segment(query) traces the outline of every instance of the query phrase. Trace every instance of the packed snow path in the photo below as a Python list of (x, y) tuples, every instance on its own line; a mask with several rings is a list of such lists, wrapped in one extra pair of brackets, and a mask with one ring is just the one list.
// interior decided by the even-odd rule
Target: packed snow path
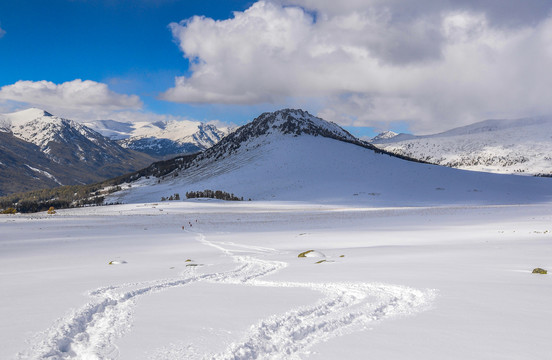
[[(384, 284), (356, 283), (308, 283), (259, 280), (264, 276), (275, 273), (288, 265), (283, 262), (261, 259), (268, 254), (278, 254), (274, 249), (230, 243), (216, 243), (207, 240), (203, 234), (197, 234), (198, 241), (221, 251), (232, 258), (239, 265), (230, 271), (199, 274), (197, 267), (190, 267), (177, 278), (145, 282), (138, 282), (100, 288), (90, 292), (92, 301), (58, 321), (49, 329), (38, 335), (30, 349), (17, 355), (17, 359), (114, 359), (120, 357), (115, 341), (131, 328), (134, 307), (143, 295), (150, 295), (200, 281), (261, 287), (273, 287), (306, 288), (323, 293), (323, 298), (314, 304), (293, 309), (283, 314), (271, 316), (251, 326), (245, 337), (229, 345), (225, 351), (217, 354), (202, 354), (203, 359), (256, 359), (285, 358), (294, 359), (306, 356), (315, 344), (333, 337), (365, 329), (368, 324), (395, 316), (410, 315), (428, 308), (435, 296), (434, 290), (422, 291), (407, 287)], [(175, 358), (197, 358), (198, 353), (188, 355), (179, 353)], [(172, 358), (166, 352), (164, 358)], [(246, 256), (238, 254), (252, 253)]]

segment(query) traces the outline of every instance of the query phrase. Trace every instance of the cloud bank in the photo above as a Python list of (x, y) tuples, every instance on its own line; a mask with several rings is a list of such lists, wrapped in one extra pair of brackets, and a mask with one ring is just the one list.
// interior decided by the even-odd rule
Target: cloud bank
[[(126, 122), (136, 122), (196, 121), (186, 116), (160, 114), (144, 110), (140, 98), (135, 95), (120, 94), (110, 90), (106, 84), (92, 81), (79, 79), (59, 84), (47, 81), (19, 81), (12, 85), (0, 87), (0, 113), (7, 113), (24, 109), (30, 107), (35, 107), (43, 109), (55, 115), (78, 121), (111, 120)], [(219, 127), (236, 126), (216, 120), (211, 120)]]
[(19, 81), (14, 84), (0, 87), (0, 101), (4, 100), (41, 108), (66, 116), (70, 115), (88, 118), (92, 114), (108, 114), (112, 112), (132, 109), (137, 110), (143, 106), (138, 96), (121, 94), (111, 91), (106, 84), (93, 81), (78, 79), (58, 84), (48, 81)]
[(299, 98), (316, 105), (319, 115), (344, 125), (386, 127), (397, 121), (410, 122), (412, 130), (419, 132), (442, 130), (491, 117), (518, 117), (552, 112), (552, 103), (548, 98), (552, 75), (548, 68), (552, 60), (552, 18), (549, 3), (535, 0), (524, 1), (426, 0), (407, 2), (396, 0), (276, 0), (256, 2), (244, 12), (236, 12), (231, 19), (220, 21), (197, 16), (169, 26), (184, 56), (191, 62), (191, 76), (176, 78), (174, 86), (161, 95), (163, 99), (175, 102), (237, 104), (281, 103)]

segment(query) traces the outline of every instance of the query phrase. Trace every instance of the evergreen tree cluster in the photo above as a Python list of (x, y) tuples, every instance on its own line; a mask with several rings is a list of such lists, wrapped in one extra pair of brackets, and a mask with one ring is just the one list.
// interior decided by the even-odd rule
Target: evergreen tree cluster
[(186, 169), (197, 154), (179, 156), (170, 160), (165, 160), (154, 163), (147, 168), (98, 183), (87, 185), (67, 185), (54, 188), (37, 190), (21, 193), (10, 194), (6, 196), (0, 197), (0, 211), (6, 210), (13, 207), (17, 212), (26, 213), (46, 211), (52, 206), (56, 209), (68, 208), (92, 205), (102, 205), (105, 199), (105, 195), (121, 190), (120, 184), (131, 182), (141, 177), (146, 177), (154, 176), (159, 178), (165, 176), (177, 169)]
[(243, 197), (239, 198), (229, 193), (219, 190), (214, 191), (212, 190), (205, 190), (201, 191), (191, 191), (186, 193), (186, 199), (195, 198), (212, 198), (221, 200), (232, 201), (243, 201)]
[(120, 187), (113, 187), (109, 192), (100, 192), (100, 188), (104, 187), (100, 184), (82, 185), (64, 186), (51, 189), (44, 189), (23, 193), (18, 193), (6, 196), (0, 198), (0, 209), (6, 209), (13, 208), (18, 212), (25, 213), (47, 211), (51, 206), (56, 209), (67, 208), (91, 205), (99, 205), (103, 204), (106, 193), (120, 190)]
[(163, 197), (162, 196), (161, 201), (167, 201), (180, 200), (180, 196), (179, 193), (175, 193), (175, 194), (168, 197)]

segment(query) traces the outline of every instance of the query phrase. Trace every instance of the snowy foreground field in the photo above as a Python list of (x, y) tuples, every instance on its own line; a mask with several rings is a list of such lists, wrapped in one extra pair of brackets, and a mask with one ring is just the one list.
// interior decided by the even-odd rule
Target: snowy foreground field
[[(552, 205), (391, 208), (367, 208), (282, 202), (226, 202), (199, 200), (113, 206), (58, 211), (56, 215), (37, 214), (0, 217), (0, 272), (2, 288), (0, 299), (0, 359), (248, 359), (253, 358), (304, 359), (545, 359), (552, 354), (550, 334), (552, 319), (552, 276), (530, 274), (534, 267), (552, 268)], [(302, 259), (298, 253), (315, 250)]]

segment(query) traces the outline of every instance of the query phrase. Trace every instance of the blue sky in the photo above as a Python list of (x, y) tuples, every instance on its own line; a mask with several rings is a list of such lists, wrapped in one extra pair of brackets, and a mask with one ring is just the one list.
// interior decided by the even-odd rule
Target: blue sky
[(155, 113), (180, 115), (201, 120), (217, 119), (239, 122), (252, 114), (246, 109), (235, 109), (231, 112), (218, 106), (194, 106), (158, 100), (158, 94), (173, 85), (175, 76), (187, 75), (189, 62), (175, 44), (168, 25), (196, 15), (201, 15), (215, 19), (225, 19), (231, 17), (233, 11), (243, 11), (251, 4), (247, 1), (225, 0), (180, 1), (162, 0), (115, 1), (109, 0), (90, 1), (82, 0), (23, 0), (11, 1), (0, 1), (0, 26), (6, 33), (0, 41), (0, 86), (9, 85), (21, 80), (46, 80), (58, 84), (76, 79), (91, 80), (108, 84), (110, 89), (118, 93), (138, 94), (147, 109)]
[(196, 15), (203, 15), (216, 19), (230, 18), (233, 10), (244, 10), (249, 2), (232, 0), (218, 1), (214, 0), (188, 1), (153, 0), (121, 1), (100, 0), (96, 1), (76, 0), (18, 0), (0, 2), (0, 26), (7, 32), (0, 43), (1, 63), (0, 83), (10, 84), (22, 79), (31, 80), (48, 80), (58, 83), (78, 78), (104, 81), (121, 77), (129, 79), (140, 78), (149, 82), (153, 79), (147, 74), (154, 74), (161, 77), (159, 85), (155, 80), (153, 85), (163, 89), (171, 84), (174, 76), (186, 74), (188, 64), (173, 41), (168, 25)]
[(110, 118), (126, 121), (179, 119), (212, 120), (242, 124), (263, 112), (285, 107), (301, 108), (339, 124), (358, 135), (371, 135), (376, 131), (388, 130), (432, 133), (490, 118), (515, 118), (552, 113), (552, 105), (547, 96), (552, 78), (549, 65), (552, 61), (552, 2), (537, 0), (518, 0), (489, 1), (462, 0), (405, 2), (389, 0), (262, 0), (258, 1), (174, 0), (0, 0), (0, 113), (35, 106), (78, 120)]

